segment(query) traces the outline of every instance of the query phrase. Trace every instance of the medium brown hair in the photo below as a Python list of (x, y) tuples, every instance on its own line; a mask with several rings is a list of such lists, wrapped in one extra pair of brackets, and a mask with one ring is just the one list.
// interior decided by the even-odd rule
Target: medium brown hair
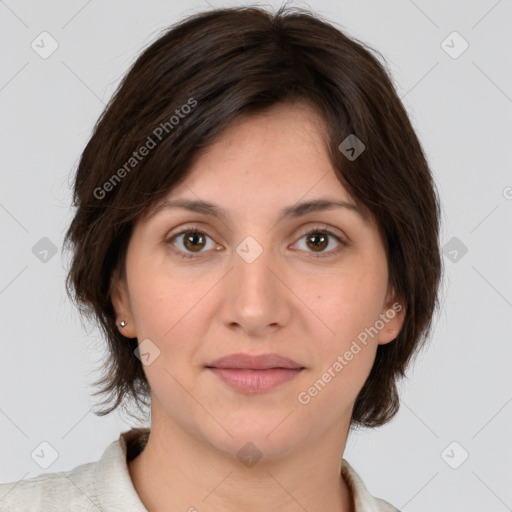
[[(72, 248), (72, 260), (66, 282), (66, 290), (83, 315), (95, 319), (107, 338), (108, 354), (97, 394), (108, 394), (107, 408), (94, 414), (101, 416), (111, 413), (130, 395), (137, 405), (146, 404), (151, 392), (140, 361), (134, 354), (138, 340), (125, 338), (118, 330), (111, 295), (114, 278), (125, 277), (125, 256), (134, 223), (147, 214), (170, 190), (184, 180), (199, 149), (206, 147), (234, 120), (285, 101), (303, 101), (314, 106), (327, 125), (326, 148), (340, 183), (376, 224), (385, 243), (390, 283), (406, 311), (401, 333), (390, 343), (378, 346), (373, 367), (356, 400), (350, 426), (377, 427), (389, 421), (399, 410), (398, 381), (431, 332), (433, 314), (438, 307), (438, 287), (441, 275), (439, 241), (440, 208), (435, 185), (424, 153), (386, 68), (371, 52), (381, 54), (310, 11), (282, 6), (276, 13), (252, 6), (199, 12), (172, 26), (142, 52), (127, 73), (98, 120), (79, 161), (74, 184), (73, 206), (77, 209), (64, 240)], [(338, 147), (352, 133), (366, 145), (364, 151), (355, 159), (348, 158)], [(141, 157), (141, 147), (151, 148)]]

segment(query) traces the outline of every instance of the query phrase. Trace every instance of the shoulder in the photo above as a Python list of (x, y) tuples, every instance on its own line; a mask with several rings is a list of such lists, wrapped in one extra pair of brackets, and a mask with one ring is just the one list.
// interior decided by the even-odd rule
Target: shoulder
[(143, 449), (149, 435), (149, 428), (131, 430), (123, 433), (106, 448), (100, 460), (80, 465), (69, 471), (41, 474), (33, 478), (9, 483), (0, 484), (0, 512), (59, 512), (71, 510), (75, 512), (97, 512), (105, 509), (126, 510), (132, 512), (147, 512), (139, 498), (131, 480), (127, 463)]
[(379, 512), (401, 512), (400, 510), (392, 505), (388, 502), (384, 500), (379, 498), (374, 498), (377, 503)]
[(361, 475), (350, 465), (346, 459), (342, 459), (342, 466), (341, 473), (348, 485), (352, 493), (354, 508), (355, 512), (400, 512), (399, 510), (388, 502), (371, 494), (363, 481)]
[(74, 512), (96, 511), (100, 508), (96, 496), (94, 482), (94, 471), (97, 463), (88, 463), (76, 467), (70, 471), (41, 474), (32, 478), (15, 482), (0, 484), (0, 511), (19, 512), (55, 512), (64, 510), (72, 503)]

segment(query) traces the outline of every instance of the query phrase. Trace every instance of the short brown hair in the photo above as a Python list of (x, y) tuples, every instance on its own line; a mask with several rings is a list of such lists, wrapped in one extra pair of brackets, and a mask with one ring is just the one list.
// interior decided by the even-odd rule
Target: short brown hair
[[(141, 362), (134, 354), (138, 339), (128, 339), (118, 332), (111, 294), (114, 277), (125, 277), (125, 255), (134, 223), (185, 178), (199, 149), (208, 146), (233, 120), (285, 101), (302, 100), (316, 107), (329, 129), (326, 148), (340, 182), (359, 205), (373, 218), (384, 240), (388, 260), (389, 282), (407, 312), (400, 333), (391, 343), (379, 345), (373, 367), (356, 400), (350, 426), (378, 427), (391, 419), (400, 408), (396, 382), (430, 334), (434, 312), (438, 307), (438, 287), (442, 271), (439, 244), (440, 206), (427, 160), (386, 68), (372, 53), (376, 50), (351, 37), (316, 14), (302, 9), (282, 7), (275, 13), (256, 7), (238, 7), (199, 12), (169, 28), (139, 55), (101, 115), (79, 161), (74, 184), (73, 205), (77, 210), (64, 239), (72, 248), (72, 260), (66, 282), (67, 292), (83, 314), (94, 318), (106, 336), (109, 354), (101, 379), (97, 381), (111, 406), (94, 414), (101, 416), (111, 413), (130, 395), (139, 406), (149, 397), (150, 389)], [(338, 147), (352, 133), (367, 146), (356, 159), (349, 159)], [(151, 142), (156, 145), (142, 159), (134, 158), (133, 151)]]

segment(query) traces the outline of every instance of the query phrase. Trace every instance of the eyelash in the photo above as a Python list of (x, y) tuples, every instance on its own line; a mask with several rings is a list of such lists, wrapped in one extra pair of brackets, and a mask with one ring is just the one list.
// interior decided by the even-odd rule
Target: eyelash
[[(319, 233), (322, 234), (326, 234), (336, 240), (341, 245), (337, 248), (320, 254), (309, 253), (311, 258), (321, 258), (331, 256), (337, 253), (344, 248), (347, 244), (345, 241), (326, 227), (324, 228), (314, 227), (301, 235), (299, 240), (310, 235)], [(202, 231), (196, 226), (187, 226), (178, 232), (173, 234), (166, 239), (166, 243), (172, 245), (175, 253), (184, 258), (196, 258), (202, 253), (189, 254), (177, 249), (173, 245), (173, 240), (186, 233), (193, 233), (206, 236), (212, 239), (206, 232)]]

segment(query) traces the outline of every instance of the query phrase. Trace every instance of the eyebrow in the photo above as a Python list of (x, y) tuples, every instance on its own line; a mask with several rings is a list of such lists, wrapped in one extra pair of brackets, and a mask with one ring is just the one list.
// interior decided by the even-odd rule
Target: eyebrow
[[(325, 198), (302, 202), (286, 207), (282, 209), (278, 218), (278, 222), (288, 218), (297, 218), (311, 213), (339, 208), (344, 208), (357, 214), (364, 220), (366, 220), (366, 216), (358, 205), (346, 201)], [(213, 216), (223, 220), (227, 220), (229, 216), (228, 212), (218, 206), (211, 203), (200, 200), (194, 200), (179, 198), (177, 199), (167, 199), (157, 204), (150, 212), (148, 216), (149, 219), (164, 211), (179, 209), (185, 209), (194, 212)]]

